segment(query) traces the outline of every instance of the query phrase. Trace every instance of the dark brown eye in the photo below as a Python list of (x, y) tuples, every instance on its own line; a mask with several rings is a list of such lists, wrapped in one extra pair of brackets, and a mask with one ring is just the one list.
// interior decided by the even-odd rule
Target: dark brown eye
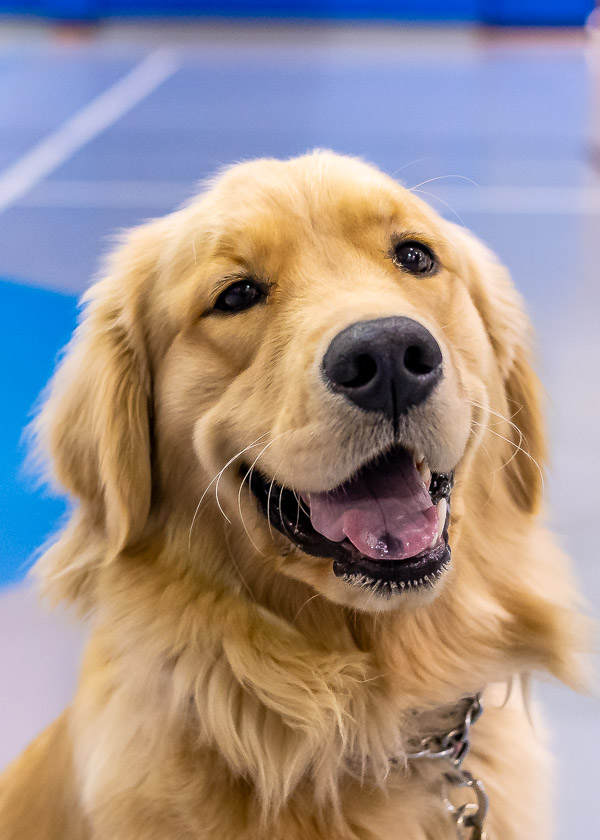
[(248, 309), (263, 300), (266, 295), (262, 288), (256, 283), (251, 280), (240, 280), (227, 287), (218, 297), (214, 305), (214, 309), (225, 312), (234, 313), (240, 312)]
[(425, 276), (432, 274), (437, 270), (438, 264), (435, 256), (429, 247), (417, 241), (405, 241), (399, 243), (394, 247), (393, 256), (393, 260), (398, 266), (414, 275)]

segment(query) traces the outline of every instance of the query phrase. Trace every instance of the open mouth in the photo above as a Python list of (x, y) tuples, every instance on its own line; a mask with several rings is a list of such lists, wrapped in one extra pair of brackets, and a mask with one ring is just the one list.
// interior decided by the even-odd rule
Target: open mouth
[(434, 586), (450, 562), (448, 531), (453, 473), (431, 473), (423, 457), (416, 458), (401, 446), (367, 463), (349, 480), (326, 492), (300, 495), (253, 470), (245, 476), (268, 522), (308, 555), (333, 559), (333, 573), (348, 583), (388, 597), (401, 591)]

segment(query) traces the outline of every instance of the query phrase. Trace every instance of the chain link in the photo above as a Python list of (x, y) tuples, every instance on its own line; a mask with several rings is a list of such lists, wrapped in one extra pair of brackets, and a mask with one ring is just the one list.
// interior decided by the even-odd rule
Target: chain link
[[(448, 814), (454, 822), (457, 830), (457, 840), (488, 840), (484, 827), (484, 823), (488, 808), (488, 798), (482, 782), (472, 776), (470, 772), (462, 768), (462, 763), (469, 749), (471, 727), (479, 718), (484, 710), (480, 694), (473, 696), (467, 708), (463, 722), (458, 727), (442, 735), (429, 737), (421, 740), (418, 751), (406, 754), (409, 760), (438, 760), (449, 764), (448, 769), (444, 771), (442, 779), (442, 795)], [(458, 807), (454, 806), (448, 797), (450, 788), (468, 788), (474, 795), (475, 801)]]

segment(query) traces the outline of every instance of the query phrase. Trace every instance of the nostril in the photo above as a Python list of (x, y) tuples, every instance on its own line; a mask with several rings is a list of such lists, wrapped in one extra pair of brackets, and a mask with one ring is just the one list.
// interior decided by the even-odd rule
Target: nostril
[(377, 364), (375, 359), (371, 356), (367, 354), (361, 354), (352, 359), (352, 377), (338, 383), (345, 388), (358, 388), (367, 384), (373, 380), (377, 372)]
[(416, 345), (410, 345), (405, 351), (403, 359), (404, 368), (410, 373), (417, 375), (425, 375), (431, 373), (437, 365), (428, 363), (423, 347)]

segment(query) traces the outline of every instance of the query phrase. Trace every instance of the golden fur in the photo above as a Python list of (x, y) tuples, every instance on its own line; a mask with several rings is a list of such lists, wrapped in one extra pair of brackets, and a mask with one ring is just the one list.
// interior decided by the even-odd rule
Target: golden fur
[[(413, 194), (361, 161), (320, 152), (289, 161), (264, 160), (232, 167), (186, 208), (132, 231), (108, 264), (105, 276), (86, 293), (84, 316), (53, 382), (36, 427), (41, 444), (51, 454), (56, 478), (76, 502), (68, 525), (37, 565), (44, 590), (54, 601), (67, 600), (89, 619), (91, 634), (76, 695), (70, 708), (13, 763), (0, 782), (1, 840), (215, 840), (456, 840), (429, 768), (389, 766), (390, 747), (412, 736), (410, 710), (433, 709), (486, 687), (487, 710), (475, 727), (467, 767), (484, 781), (490, 795), (489, 840), (542, 840), (549, 837), (548, 756), (524, 710), (519, 680), (539, 669), (573, 682), (578, 621), (566, 562), (540, 519), (545, 451), (538, 382), (529, 364), (529, 323), (507, 273), (472, 235), (439, 217)], [(330, 489), (343, 481), (372, 453), (390, 443), (388, 430), (331, 398), (319, 382), (316, 369), (331, 338), (350, 323), (391, 314), (409, 315), (427, 325), (443, 349), (445, 379), (406, 434), (440, 472), (457, 465), (450, 534), (453, 564), (433, 593), (378, 601), (332, 575), (330, 562), (300, 553), (267, 524), (237, 473), (236, 454), (300, 492)], [(234, 317), (211, 317), (210, 306), (226, 282), (247, 272), (273, 283), (269, 302)], [(416, 236), (436, 250), (444, 269), (429, 279), (404, 278), (387, 256), (392, 235)], [(493, 684), (513, 682), (509, 701)]]

